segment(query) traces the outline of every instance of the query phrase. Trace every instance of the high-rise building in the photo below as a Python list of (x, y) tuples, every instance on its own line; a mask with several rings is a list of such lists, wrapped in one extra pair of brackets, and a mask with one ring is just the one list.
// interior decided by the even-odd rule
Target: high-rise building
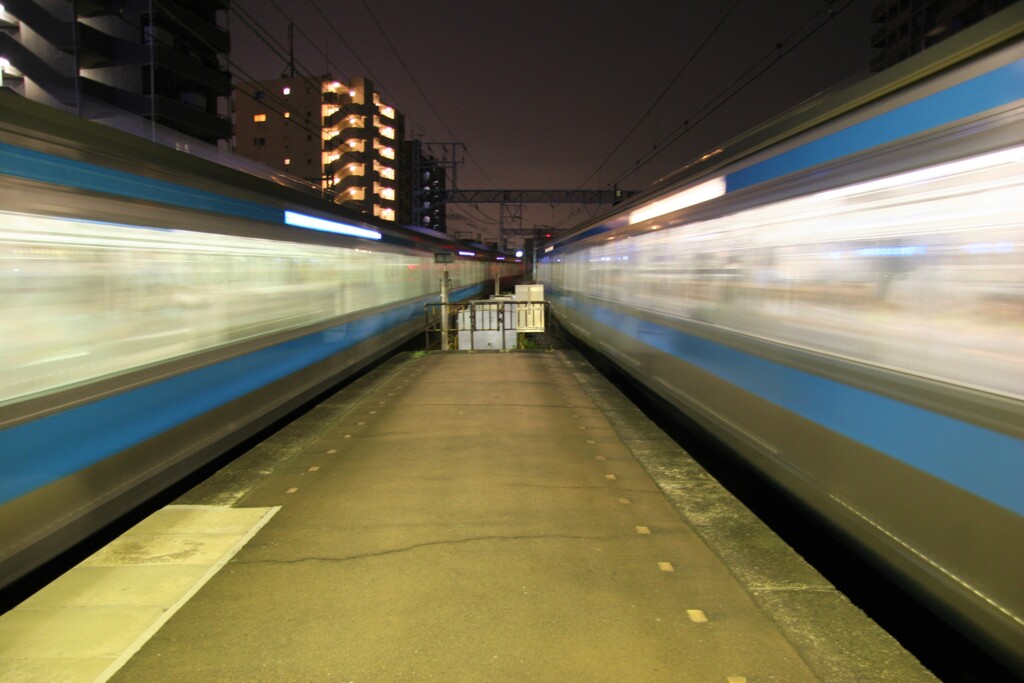
[(107, 2), (96, 0), (0, 0), (0, 83), (27, 98), (155, 139), (157, 127), (165, 127), (202, 141), (214, 144), (231, 136), (230, 121), (218, 111), (231, 90), (230, 75), (221, 61), (230, 50), (230, 34), (222, 26), (230, 0), (162, 0), (158, 2)]
[(1012, 4), (1018, 0), (883, 0), (874, 6), (871, 18), (873, 23), (882, 25), (872, 36), (872, 46), (882, 51), (871, 60), (871, 70), (881, 71), (919, 52), (988, 16)]
[(385, 220), (397, 221), (398, 193), (398, 169), (403, 131), (402, 117), (393, 107), (383, 103), (370, 80), (357, 78), (347, 85), (328, 76), (318, 78), (296, 76), (237, 85), (233, 95), (233, 109), (235, 130), (234, 152), (318, 186), (336, 201)]

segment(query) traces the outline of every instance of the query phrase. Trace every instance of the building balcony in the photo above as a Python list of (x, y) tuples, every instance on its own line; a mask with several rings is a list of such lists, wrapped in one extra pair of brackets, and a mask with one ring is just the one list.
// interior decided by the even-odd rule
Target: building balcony
[(324, 164), (324, 174), (331, 177), (338, 176), (339, 178), (346, 177), (367, 179), (366, 166), (361, 160), (354, 158), (357, 155), (344, 155), (329, 161)]
[(882, 27), (872, 35), (870, 43), (872, 47), (879, 48), (883, 47), (885, 43), (886, 37), (888, 35), (889, 31), (887, 27)]
[[(60, 72), (37, 55), (20, 44), (15, 37), (4, 32), (0, 32), (0, 52), (23, 77), (30, 80), (59, 101), (72, 104), (75, 100), (75, 81), (72, 75)], [(5, 78), (11, 79), (9, 75)]]
[(339, 134), (324, 141), (323, 148), (325, 152), (337, 152), (344, 156), (349, 155), (358, 155), (360, 164), (364, 161), (363, 155), (366, 149), (366, 141), (360, 137), (352, 136), (347, 137), (343, 134)]
[(202, 140), (213, 141), (230, 138), (232, 131), (231, 121), (227, 118), (169, 97), (158, 94), (155, 98), (123, 90), (86, 78), (81, 78), (80, 82), (83, 94), (108, 103), (137, 116), (152, 119), (155, 113), (156, 122)]
[(323, 123), (324, 127), (338, 127), (359, 128), (361, 129), (366, 127), (366, 119), (365, 115), (352, 111), (351, 106), (342, 104), (339, 109), (329, 116), (325, 117)]
[(59, 19), (42, 8), (39, 3), (31, 0), (5, 0), (1, 3), (5, 9), (5, 15), (9, 18), (13, 17), (30, 28), (48, 42), (62, 49), (73, 46), (74, 36), (73, 25), (69, 22)]

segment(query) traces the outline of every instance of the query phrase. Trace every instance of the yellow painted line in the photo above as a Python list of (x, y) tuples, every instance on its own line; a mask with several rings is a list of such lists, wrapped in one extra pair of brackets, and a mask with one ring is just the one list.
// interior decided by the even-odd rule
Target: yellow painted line
[(596, 460), (601, 461), (606, 461), (606, 457), (602, 456), (598, 455), (600, 456), (595, 456)]
[(666, 572), (674, 572), (674, 566), (669, 562), (658, 562), (658, 566), (661, 571)]
[(374, 413), (375, 415), (377, 411), (373, 410), (369, 411), (369, 414), (373, 415)]
[(649, 528), (645, 526), (636, 526), (635, 528), (637, 533), (643, 535), (648, 535), (652, 533)]
[(705, 623), (709, 621), (704, 611), (697, 609), (687, 609), (687, 614), (691, 620), (696, 623)]
[(296, 492), (297, 492), (298, 488), (292, 487), (294, 488), (290, 488), (285, 492), (288, 494), (292, 494)]
[(586, 443), (589, 444), (594, 445), (596, 442), (593, 440), (587, 440)]
[(350, 434), (346, 434), (345, 433), (344, 438), (347, 439), (351, 438), (352, 435)]
[(319, 470), (321, 468), (318, 466), (312, 466), (307, 470), (310, 472), (315, 472)]
[(616, 480), (616, 475), (612, 474), (607, 474), (603, 476), (606, 478), (604, 479), (611, 480)]
[(586, 427), (581, 425), (582, 426), (578, 426), (578, 430), (584, 430), (588, 429)]
[(326, 452), (329, 454), (334, 454), (337, 452), (336, 449), (330, 449)]
[(631, 504), (631, 500), (627, 498), (619, 498), (618, 501), (622, 504)]
[(365, 422), (360, 421), (362, 422), (357, 422), (357, 426), (360, 426), (365, 425)]
[(727, 676), (727, 683), (747, 683), (747, 678), (743, 676)]

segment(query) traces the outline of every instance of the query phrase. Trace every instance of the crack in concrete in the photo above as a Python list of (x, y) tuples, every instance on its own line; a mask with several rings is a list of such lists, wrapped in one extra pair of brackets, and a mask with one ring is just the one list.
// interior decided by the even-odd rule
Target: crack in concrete
[(643, 489), (621, 488), (621, 487), (614, 488), (607, 486), (596, 485), (592, 486), (571, 486), (551, 485), (524, 483), (508, 483), (504, 486), (546, 489), (585, 490), (607, 491), (612, 490), (616, 492), (627, 493), (662, 494), (658, 490)]
[(485, 541), (523, 540), (546, 539), (581, 540), (607, 540), (609, 536), (591, 536), (556, 534), (541, 534), (537, 535), (505, 536), (495, 535), (419, 543), (408, 546), (371, 553), (339, 557), (309, 557), (284, 560), (267, 559), (259, 560), (241, 560), (237, 559), (230, 564), (236, 565), (245, 564), (251, 565), (262, 564), (298, 564), (308, 562), (343, 562), (381, 557), (402, 553), (433, 546), (455, 545)]

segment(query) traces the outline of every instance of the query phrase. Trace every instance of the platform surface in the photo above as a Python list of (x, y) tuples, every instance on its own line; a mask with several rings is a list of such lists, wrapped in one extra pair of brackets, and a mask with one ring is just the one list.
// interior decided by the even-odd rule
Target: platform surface
[[(181, 596), (173, 614), (155, 620), (149, 608), (143, 639), (121, 635), (122, 655), (105, 648), (102, 679), (125, 681), (711, 681), (730, 683), (825, 681), (934, 681), (917, 662), (835, 591), (575, 355), (560, 353), (405, 354), (384, 365), (240, 458), (172, 506), (177, 513), (222, 508), (248, 515), (231, 529), (247, 537), (238, 548), (220, 538), (217, 548), (227, 555), (216, 571), (188, 568), (203, 583), (175, 586)], [(43, 592), (6, 616), (88, 598), (48, 596)], [(0, 662), (17, 648), (0, 646)], [(154, 542), (163, 534), (149, 525)]]

